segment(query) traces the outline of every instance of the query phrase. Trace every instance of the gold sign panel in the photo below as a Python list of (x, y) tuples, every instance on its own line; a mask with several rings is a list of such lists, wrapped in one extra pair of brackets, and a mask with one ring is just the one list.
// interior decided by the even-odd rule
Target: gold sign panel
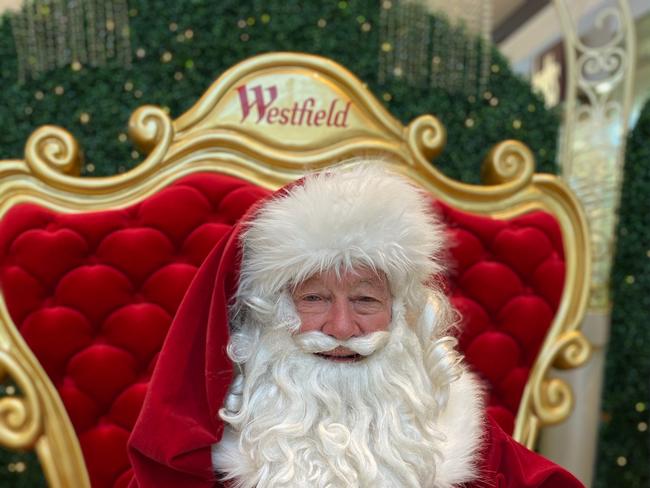
[(273, 141), (280, 142), (284, 147), (307, 148), (314, 140), (315, 131), (324, 144), (332, 144), (343, 136), (379, 136), (381, 133), (371, 119), (353, 101), (351, 96), (322, 75), (306, 69), (276, 69), (259, 76), (248, 76), (230, 90), (223, 99), (218, 102), (210, 115), (219, 120), (220, 128), (232, 128), (269, 143)]
[(287, 64), (284, 57), (269, 55), (252, 59), (239, 65), (236, 73), (232, 70), (226, 73), (209, 89), (207, 94), (188, 112), (175, 122), (176, 134), (182, 136), (190, 128), (194, 131), (229, 129), (265, 143), (275, 148), (300, 151), (335, 145), (357, 138), (391, 139), (402, 138), (402, 126), (377, 101), (362, 83), (350, 74), (341, 72), (340, 67), (329, 61), (311, 56), (304, 56), (299, 64)]

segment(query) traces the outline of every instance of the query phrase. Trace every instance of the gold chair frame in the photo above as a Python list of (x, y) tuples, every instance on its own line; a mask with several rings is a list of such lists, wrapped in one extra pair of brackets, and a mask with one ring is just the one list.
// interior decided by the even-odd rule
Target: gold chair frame
[[(433, 115), (421, 115), (405, 126), (392, 117), (356, 77), (336, 63), (320, 57), (296, 53), (273, 53), (248, 59), (224, 73), (187, 112), (173, 122), (163, 110), (154, 106), (142, 106), (131, 115), (128, 134), (148, 155), (141, 165), (126, 173), (108, 177), (78, 177), (82, 157), (77, 142), (65, 129), (46, 125), (35, 130), (26, 143), (24, 160), (0, 160), (0, 219), (14, 205), (29, 202), (60, 212), (83, 212), (113, 209), (133, 205), (187, 174), (202, 172), (217, 172), (241, 178), (273, 190), (311, 170), (322, 168), (353, 156), (378, 155), (440, 199), (461, 210), (506, 219), (539, 209), (555, 215), (563, 233), (566, 264), (566, 279), (559, 309), (526, 384), (517, 416), (514, 438), (532, 448), (542, 426), (560, 422), (570, 415), (574, 399), (569, 386), (562, 380), (551, 376), (551, 367), (566, 369), (583, 365), (590, 356), (590, 345), (579, 329), (588, 298), (590, 269), (588, 232), (585, 217), (574, 195), (557, 176), (534, 173), (534, 158), (527, 146), (509, 139), (496, 145), (485, 159), (483, 173), (484, 186), (465, 184), (444, 176), (429, 162), (443, 150), (446, 139), (444, 126)], [(77, 437), (55, 388), (11, 321), (4, 299), (0, 295), (0, 372), (11, 377), (19, 387), (22, 395), (0, 398), (0, 444), (15, 449), (35, 449), (50, 487), (90, 487), (90, 483)], [(265, 124), (243, 116), (242, 87), (261, 87), (257, 94), (272, 86), (290, 87), (276, 101), (292, 102), (307, 96), (317, 100), (351, 101), (344, 128), (324, 125), (320, 128)], [(261, 120), (262, 105), (249, 106)]]

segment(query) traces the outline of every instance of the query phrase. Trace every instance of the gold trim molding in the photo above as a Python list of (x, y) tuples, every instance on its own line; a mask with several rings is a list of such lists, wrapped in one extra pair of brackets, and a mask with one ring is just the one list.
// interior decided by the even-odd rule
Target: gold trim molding
[[(542, 426), (565, 419), (573, 402), (571, 390), (562, 380), (550, 378), (550, 367), (577, 367), (588, 359), (590, 347), (579, 328), (587, 303), (590, 259), (586, 219), (572, 192), (554, 175), (534, 174), (534, 160), (531, 151), (519, 141), (506, 140), (494, 146), (485, 160), (483, 173), (486, 185), (469, 185), (448, 178), (430, 163), (443, 150), (446, 140), (445, 127), (433, 115), (422, 115), (405, 126), (395, 119), (354, 75), (333, 61), (316, 56), (294, 53), (273, 53), (250, 58), (225, 72), (186, 113), (173, 121), (160, 107), (144, 106), (135, 111), (129, 121), (129, 135), (148, 155), (141, 165), (126, 173), (108, 177), (78, 177), (82, 154), (77, 142), (67, 130), (49, 125), (38, 128), (27, 141), (24, 160), (0, 161), (0, 219), (14, 205), (28, 201), (58, 212), (74, 213), (112, 209), (133, 205), (185, 175), (200, 172), (215, 172), (235, 176), (273, 190), (309, 171), (331, 165), (354, 156), (376, 156), (421, 185), (439, 199), (459, 209), (505, 219), (540, 209), (554, 214), (563, 232), (566, 264), (566, 280), (560, 306), (525, 389), (517, 417), (514, 437), (532, 447)], [(14, 445), (13, 435), (22, 435), (22, 447), (35, 446), (51, 487), (90, 486), (78, 442), (56, 390), (14, 326), (0, 297), (0, 365), (20, 384), (26, 398), (19, 404), (9, 403), (16, 412), (23, 412), (17, 417), (0, 415), (0, 443)], [(20, 415), (30, 422), (22, 434), (10, 434)]]

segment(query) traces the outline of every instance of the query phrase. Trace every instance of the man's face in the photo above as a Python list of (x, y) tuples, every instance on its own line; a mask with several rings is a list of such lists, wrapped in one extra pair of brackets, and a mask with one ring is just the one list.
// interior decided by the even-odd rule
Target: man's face
[[(387, 331), (391, 320), (392, 300), (386, 277), (383, 273), (378, 274), (370, 269), (359, 267), (337, 275), (335, 271), (329, 271), (314, 275), (296, 287), (292, 296), (301, 324), (298, 333), (317, 331), (342, 341), (380, 331)], [(319, 355), (337, 361), (351, 361), (359, 359), (358, 355), (343, 346)]]

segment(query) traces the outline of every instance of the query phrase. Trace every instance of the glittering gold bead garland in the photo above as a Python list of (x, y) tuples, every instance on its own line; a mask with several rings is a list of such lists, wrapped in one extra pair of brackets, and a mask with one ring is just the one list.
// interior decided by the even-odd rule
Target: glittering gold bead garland
[(29, 78), (36, 78), (47, 71), (67, 65), (78, 71), (83, 65), (98, 66), (105, 65), (108, 59), (114, 59), (123, 66), (129, 67), (131, 63), (130, 37), (127, 0), (26, 0), (20, 10), (11, 16), (11, 23), (18, 61), (18, 78), (21, 82)]
[[(381, 0), (380, 5), (380, 27), (381, 31), (379, 81), (384, 82), (390, 78), (402, 79), (413, 86), (429, 86), (471, 95), (478, 95), (484, 91), (490, 72), (491, 57), (489, 40), (492, 8), (490, 0), (457, 0), (450, 2), (439, 0)], [(465, 36), (458, 35), (458, 30), (465, 31)], [(432, 12), (437, 17), (431, 18)]]

